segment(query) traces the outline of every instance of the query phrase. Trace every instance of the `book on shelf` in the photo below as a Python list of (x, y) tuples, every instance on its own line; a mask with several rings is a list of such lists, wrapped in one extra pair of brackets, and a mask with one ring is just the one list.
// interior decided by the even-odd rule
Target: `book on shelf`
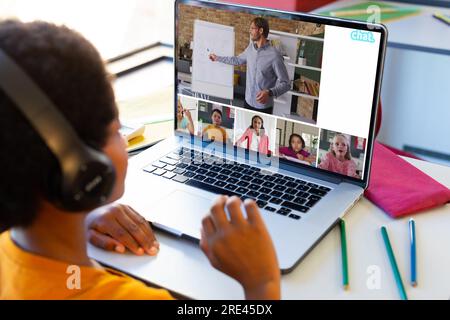
[(319, 82), (308, 78), (304, 76), (301, 76), (300, 78), (293, 81), (294, 85), (294, 90), (299, 92), (305, 94), (317, 97), (319, 96), (319, 92), (320, 84)]

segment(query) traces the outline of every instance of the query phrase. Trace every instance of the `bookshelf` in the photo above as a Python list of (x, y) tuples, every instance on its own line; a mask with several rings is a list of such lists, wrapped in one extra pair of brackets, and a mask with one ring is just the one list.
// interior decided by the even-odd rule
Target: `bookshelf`
[(291, 90), (287, 92), (288, 94), (295, 95), (301, 97), (307, 98), (315, 100), (319, 100), (319, 97), (315, 96), (302, 93), (295, 91)]
[(301, 68), (315, 71), (319, 71), (320, 73), (321, 69), (322, 68), (319, 68), (303, 65), (291, 63), (289, 63), (287, 64), (297, 68)]
[[(278, 97), (274, 101), (274, 114), (284, 116), (293, 119), (304, 118), (306, 123), (309, 116), (314, 124), (316, 121), (319, 97), (321, 66), (321, 60), (323, 49), (324, 37), (302, 35), (275, 30), (271, 30), (269, 34), (269, 40), (273, 40), (273, 44), (281, 51), (288, 74), (291, 85), (291, 89), (283, 95)], [(303, 55), (299, 58), (301, 47), (303, 48)]]

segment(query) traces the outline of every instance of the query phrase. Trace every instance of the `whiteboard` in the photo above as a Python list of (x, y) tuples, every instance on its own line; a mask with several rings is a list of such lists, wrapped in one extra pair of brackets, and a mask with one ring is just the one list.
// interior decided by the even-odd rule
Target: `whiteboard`
[(233, 82), (234, 66), (212, 61), (209, 58), (209, 54), (213, 53), (219, 56), (234, 56), (235, 48), (235, 40), (234, 27), (199, 20), (195, 20), (194, 27), (193, 59), (192, 64), (192, 91), (199, 93), (227, 99), (233, 99)]

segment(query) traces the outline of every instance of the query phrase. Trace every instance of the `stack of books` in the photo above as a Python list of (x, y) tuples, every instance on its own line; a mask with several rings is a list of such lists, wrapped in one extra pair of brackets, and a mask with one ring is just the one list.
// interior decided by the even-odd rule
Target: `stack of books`
[(295, 80), (294, 81), (294, 89), (301, 93), (302, 93), (317, 97), (319, 96), (319, 92), (320, 84), (319, 82), (308, 78), (302, 75), (299, 79)]

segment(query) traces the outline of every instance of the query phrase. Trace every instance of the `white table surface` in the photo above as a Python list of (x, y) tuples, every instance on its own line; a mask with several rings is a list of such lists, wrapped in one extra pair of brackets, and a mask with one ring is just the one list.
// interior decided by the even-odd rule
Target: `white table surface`
[[(403, 18), (385, 23), (388, 30), (388, 46), (430, 52), (450, 55), (450, 26), (449, 26), (433, 17), (432, 14), (437, 11), (446, 14), (450, 14), (450, 9), (446, 8), (440, 8), (414, 4), (391, 2), (384, 3), (407, 8), (415, 7), (421, 10), (420, 14)], [(312, 13), (318, 13), (345, 7), (363, 2), (360, 0), (340, 0), (314, 10)]]
[[(346, 216), (350, 289), (345, 292), (342, 287), (342, 276), (339, 228), (333, 229), (291, 273), (282, 276), (282, 299), (398, 299), (399, 295), (381, 236), (380, 225), (386, 225), (409, 299), (450, 299), (450, 204), (412, 216), (416, 219), (418, 287), (413, 288), (409, 283), (409, 256), (408, 217), (396, 220), (392, 219), (366, 199), (362, 198)], [(156, 257), (112, 253), (89, 245), (89, 255), (96, 260), (154, 284), (194, 299), (244, 299), (243, 291), (239, 284), (225, 275), (213, 269), (197, 245), (185, 240), (180, 240), (159, 232), (155, 232), (162, 248)], [(411, 163), (444, 185), (450, 188), (450, 168), (426, 162), (405, 158)], [(372, 266), (378, 268), (380, 276), (380, 289), (371, 289), (366, 284), (371, 276), (368, 272)]]

